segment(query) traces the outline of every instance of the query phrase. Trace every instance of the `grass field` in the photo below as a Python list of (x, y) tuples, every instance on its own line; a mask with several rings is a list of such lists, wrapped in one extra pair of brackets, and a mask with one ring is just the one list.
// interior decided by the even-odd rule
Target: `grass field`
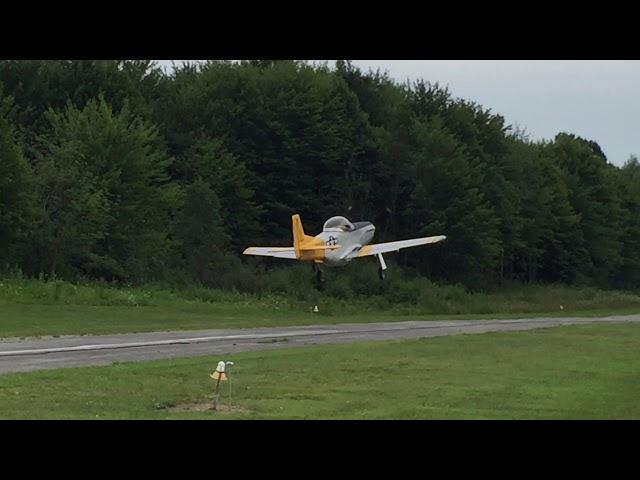
[[(527, 286), (490, 293), (470, 293), (454, 286), (440, 286), (428, 283), (413, 285), (409, 283), (389, 287), (390, 291), (383, 295), (359, 296), (343, 299), (315, 292), (305, 293), (309, 298), (272, 294), (253, 295), (194, 287), (181, 291), (152, 287), (117, 287), (100, 284), (89, 285), (21, 279), (0, 280), (0, 337), (82, 334), (101, 334), (166, 330), (259, 327), (355, 322), (370, 322), (433, 319), (512, 318), (538, 316), (585, 316), (640, 313), (640, 295), (628, 292), (604, 291), (588, 288)], [(319, 314), (311, 314), (312, 305), (319, 305)]]
[[(0, 418), (104, 419), (518, 419), (639, 419), (640, 412), (640, 325), (622, 324), (559, 327), (525, 332), (495, 333), (434, 338), (415, 341), (363, 343), (227, 355), (226, 360), (234, 360), (232, 409), (216, 412), (204, 410), (211, 401), (212, 381), (208, 376), (220, 357), (206, 357), (123, 364), (113, 366), (54, 370), (0, 376)], [(228, 406), (228, 384), (224, 384), (222, 406)]]

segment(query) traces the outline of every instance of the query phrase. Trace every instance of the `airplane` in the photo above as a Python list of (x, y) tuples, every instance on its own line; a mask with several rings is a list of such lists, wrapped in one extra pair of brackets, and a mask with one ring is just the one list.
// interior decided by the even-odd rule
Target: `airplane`
[(390, 252), (399, 252), (400, 249), (439, 242), (447, 238), (443, 235), (376, 244), (369, 244), (375, 234), (375, 227), (371, 222), (365, 221), (353, 223), (343, 216), (334, 216), (326, 221), (320, 234), (311, 236), (305, 234), (299, 213), (292, 216), (293, 247), (249, 247), (242, 254), (290, 259), (306, 262), (312, 262), (318, 285), (321, 286), (323, 281), (322, 272), (319, 267), (320, 264), (330, 267), (342, 266), (357, 258), (375, 255), (379, 262), (378, 274), (380, 279), (384, 280), (387, 267), (382, 254)]

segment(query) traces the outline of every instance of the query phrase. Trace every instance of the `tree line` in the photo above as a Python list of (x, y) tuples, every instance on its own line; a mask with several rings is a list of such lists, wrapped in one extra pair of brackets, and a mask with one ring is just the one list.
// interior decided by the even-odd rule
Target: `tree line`
[(86, 278), (138, 283), (175, 278), (207, 285), (242, 287), (238, 275), (274, 265), (271, 261), (240, 258), (247, 245), (285, 245), (291, 242), (290, 215), (300, 213), (308, 233), (316, 233), (329, 216), (344, 215), (355, 221), (370, 220), (377, 226), (376, 241), (387, 241), (423, 235), (447, 234), (447, 241), (433, 248), (416, 249), (395, 258), (402, 267), (430, 278), (477, 287), (513, 281), (596, 285), (617, 288), (640, 288), (640, 163), (632, 156), (621, 168), (610, 163), (597, 143), (562, 131), (551, 141), (534, 141), (505, 123), (503, 117), (478, 104), (454, 97), (447, 89), (423, 80), (401, 85), (379, 71), (364, 72), (346, 60), (332, 66), (295, 61), (211, 61), (201, 64), (185, 63), (168, 74), (151, 61), (4, 61), (0, 61), (0, 269), (49, 278)]

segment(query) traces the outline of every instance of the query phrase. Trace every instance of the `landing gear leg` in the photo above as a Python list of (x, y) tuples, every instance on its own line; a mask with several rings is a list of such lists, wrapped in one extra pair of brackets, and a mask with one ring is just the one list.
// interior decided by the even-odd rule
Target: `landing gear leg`
[(382, 254), (377, 254), (378, 259), (380, 264), (378, 271), (378, 275), (381, 281), (385, 279), (385, 271), (387, 268), (386, 264), (383, 258)]
[(323, 288), (324, 284), (324, 280), (323, 273), (319, 266), (318, 265), (314, 263), (313, 265), (313, 269), (315, 273), (316, 279), (316, 284), (318, 289), (320, 290)]

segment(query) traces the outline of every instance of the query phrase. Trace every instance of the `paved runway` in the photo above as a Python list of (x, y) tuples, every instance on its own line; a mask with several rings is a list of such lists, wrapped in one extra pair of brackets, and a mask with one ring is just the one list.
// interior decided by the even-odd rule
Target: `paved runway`
[(273, 328), (208, 330), (199, 330), (91, 336), (71, 336), (18, 339), (14, 338), (0, 339), (0, 374), (4, 373), (79, 366), (104, 365), (121, 362), (220, 354), (224, 353), (297, 347), (321, 344), (333, 344), (365, 341), (410, 339), (462, 334), (476, 334), (499, 331), (516, 331), (576, 324), (633, 322), (640, 323), (640, 315), (582, 318), (542, 318), (507, 320), (476, 320), (416, 321), (381, 323), (327, 325)]

